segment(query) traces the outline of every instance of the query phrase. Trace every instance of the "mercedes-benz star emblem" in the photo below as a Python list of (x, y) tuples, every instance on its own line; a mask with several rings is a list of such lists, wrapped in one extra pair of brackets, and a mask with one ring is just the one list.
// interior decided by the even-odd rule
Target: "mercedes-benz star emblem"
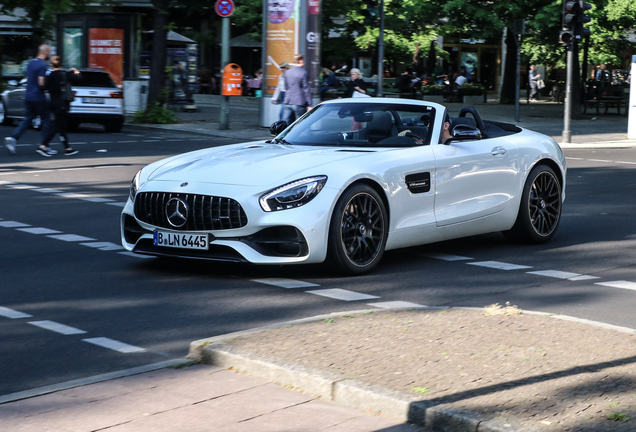
[(171, 198), (167, 203), (165, 209), (165, 213), (169, 223), (174, 227), (179, 228), (186, 224), (188, 217), (188, 207), (186, 203), (179, 198)]

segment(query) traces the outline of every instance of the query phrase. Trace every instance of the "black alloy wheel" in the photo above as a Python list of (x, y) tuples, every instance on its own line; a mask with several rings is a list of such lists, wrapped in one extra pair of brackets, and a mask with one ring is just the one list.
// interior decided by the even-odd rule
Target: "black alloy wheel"
[(532, 170), (524, 187), (519, 213), (515, 224), (511, 230), (503, 233), (510, 239), (535, 243), (543, 243), (549, 240), (555, 233), (561, 219), (562, 205), (562, 187), (556, 175), (552, 169), (544, 165), (539, 165)]
[(355, 275), (366, 273), (376, 266), (382, 257), (387, 238), (388, 224), (387, 214), (384, 203), (376, 191), (366, 185), (359, 184), (354, 186), (344, 193), (336, 205), (330, 226), (329, 247), (329, 254), (333, 263), (346, 274)]

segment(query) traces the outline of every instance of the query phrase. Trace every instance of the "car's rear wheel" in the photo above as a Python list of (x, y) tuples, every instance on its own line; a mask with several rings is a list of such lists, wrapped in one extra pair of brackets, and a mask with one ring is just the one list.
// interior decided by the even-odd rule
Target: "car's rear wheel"
[(6, 115), (6, 110), (3, 103), (0, 103), (0, 124), (5, 125), (10, 125), (11, 121)]
[(387, 212), (383, 201), (377, 192), (368, 185), (358, 184), (345, 191), (336, 204), (331, 220), (329, 231), (329, 241), (328, 252), (329, 260), (337, 269), (346, 274), (353, 275), (360, 275), (373, 269), (381, 260), (387, 240), (388, 224)]
[(117, 133), (121, 131), (123, 126), (123, 122), (122, 120), (118, 120), (116, 121), (111, 121), (105, 124), (104, 127), (106, 132), (111, 133)]
[(531, 172), (524, 187), (519, 211), (516, 222), (512, 229), (503, 233), (509, 240), (539, 244), (549, 241), (555, 233), (561, 219), (562, 205), (562, 187), (553, 169), (545, 165), (538, 165)]

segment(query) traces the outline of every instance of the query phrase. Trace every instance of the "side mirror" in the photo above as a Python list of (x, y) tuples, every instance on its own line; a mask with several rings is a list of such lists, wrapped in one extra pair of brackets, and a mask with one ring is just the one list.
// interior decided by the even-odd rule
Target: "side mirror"
[(270, 133), (274, 136), (278, 135), (279, 134), (284, 131), (287, 127), (287, 122), (283, 120), (281, 120), (274, 122), (270, 127)]

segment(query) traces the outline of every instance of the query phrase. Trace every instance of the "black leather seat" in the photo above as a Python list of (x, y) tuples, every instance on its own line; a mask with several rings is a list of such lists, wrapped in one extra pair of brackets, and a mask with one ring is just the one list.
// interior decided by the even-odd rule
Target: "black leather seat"
[(373, 112), (373, 119), (367, 123), (367, 137), (368, 141), (375, 144), (384, 139), (397, 135), (397, 129), (393, 124), (392, 117), (390, 113), (382, 111)]

